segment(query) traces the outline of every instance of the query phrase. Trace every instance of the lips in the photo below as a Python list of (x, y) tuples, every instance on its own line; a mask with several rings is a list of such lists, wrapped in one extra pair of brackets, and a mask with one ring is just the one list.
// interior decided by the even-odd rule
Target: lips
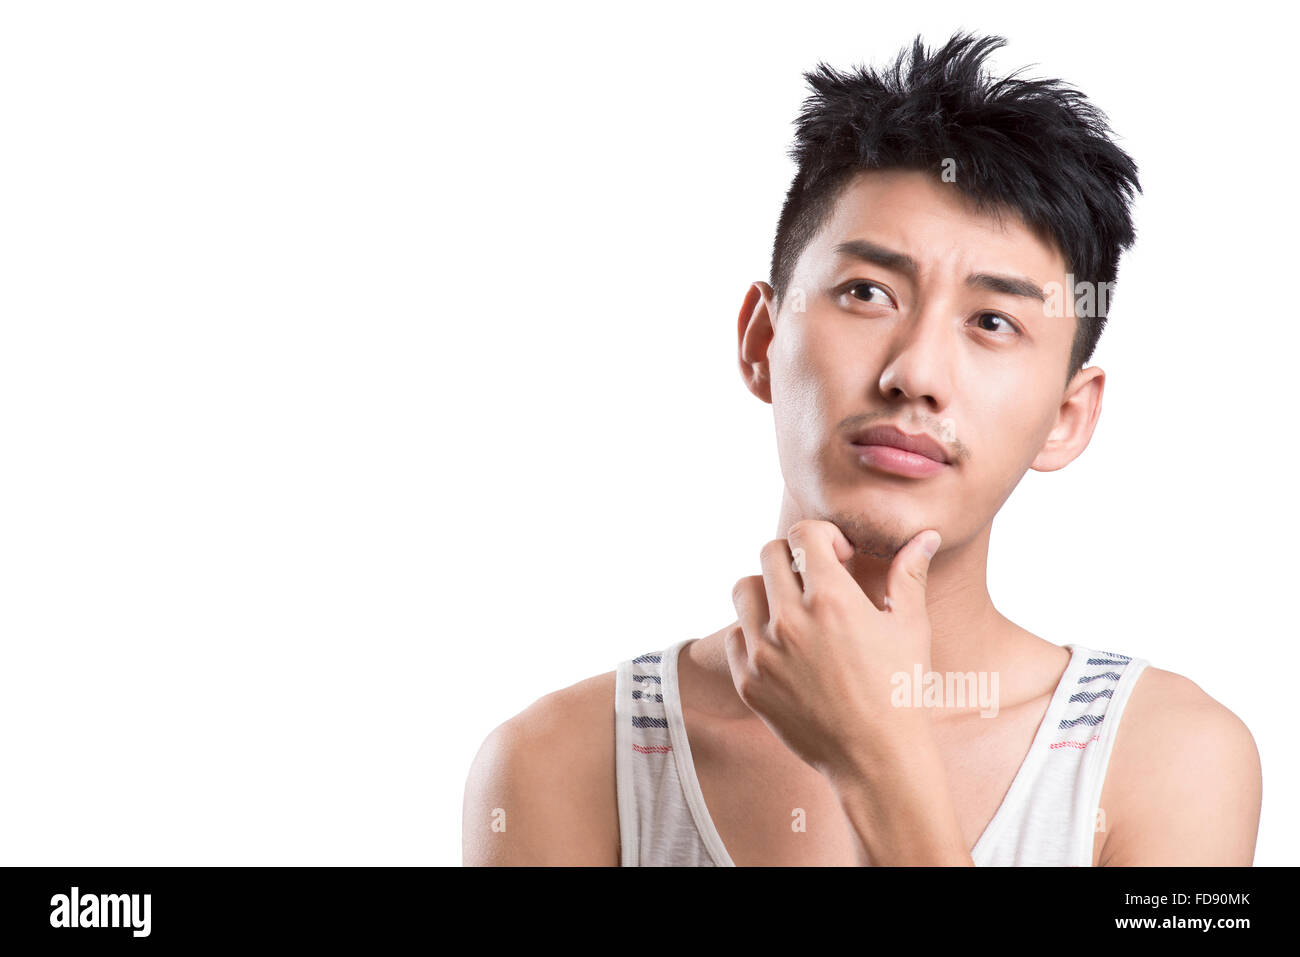
[(933, 438), (925, 434), (910, 435), (891, 426), (879, 425), (862, 430), (850, 437), (850, 441), (855, 445), (868, 446), (886, 446), (917, 454), (941, 463), (950, 463), (951, 459), (943, 447)]

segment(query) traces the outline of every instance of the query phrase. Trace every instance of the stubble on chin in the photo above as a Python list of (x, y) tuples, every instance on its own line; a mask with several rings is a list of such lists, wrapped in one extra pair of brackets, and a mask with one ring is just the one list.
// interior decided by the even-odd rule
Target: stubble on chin
[(852, 513), (840, 513), (832, 516), (829, 520), (838, 527), (852, 545), (856, 554), (882, 561), (891, 562), (897, 554), (910, 540), (911, 536), (903, 534), (901, 530), (882, 527), (878, 523), (869, 522), (860, 515)]

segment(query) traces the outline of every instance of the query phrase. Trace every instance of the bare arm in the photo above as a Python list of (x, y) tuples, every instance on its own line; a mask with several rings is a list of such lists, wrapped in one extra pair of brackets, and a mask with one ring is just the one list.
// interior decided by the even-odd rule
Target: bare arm
[[(1262, 773), (1255, 741), (1245, 724), (1233, 713), (1184, 677), (1150, 667), (1141, 677), (1124, 716), (1112, 756), (1103, 811), (1108, 803), (1115, 805), (1100, 863), (1104, 866), (1250, 866), (1253, 862), (1262, 798)], [(1111, 788), (1110, 772), (1116, 772), (1116, 784)]]
[(619, 865), (618, 825), (614, 765), (614, 707), (613, 672), (547, 695), (490, 732), (472, 764), (465, 790), (462, 833), (463, 861), (465, 866)]

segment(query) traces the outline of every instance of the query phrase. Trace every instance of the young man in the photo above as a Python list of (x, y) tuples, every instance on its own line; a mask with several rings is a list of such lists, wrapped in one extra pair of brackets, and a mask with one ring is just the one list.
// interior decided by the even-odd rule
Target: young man
[[(1135, 238), (1128, 208), (1139, 180), (1132, 160), (1110, 141), (1105, 116), (1060, 82), (989, 79), (981, 61), (1005, 41), (959, 34), (932, 54), (918, 41), (888, 70), (840, 74), (820, 64), (798, 125), (797, 174), (779, 219), (770, 280), (748, 288), (738, 321), (739, 364), (748, 389), (773, 407), (784, 487), (776, 538), (760, 551), (762, 574), (740, 579), (733, 593), (738, 621), (716, 633), (625, 660), (619, 668), (544, 697), (491, 732), (473, 764), (464, 799), (464, 859), (467, 864), (811, 865), (815, 864), (1250, 865), (1261, 801), (1261, 769), (1252, 736), (1240, 720), (1189, 680), (1124, 654), (1141, 636), (1118, 633), (1091, 647), (1052, 644), (1001, 616), (986, 590), (986, 561), (993, 518), (1028, 468), (1048, 472), (1065, 467), (1086, 449), (1100, 413), (1105, 373), (1086, 364), (1100, 335), (1120, 254)], [(962, 698), (977, 686), (996, 700)]]

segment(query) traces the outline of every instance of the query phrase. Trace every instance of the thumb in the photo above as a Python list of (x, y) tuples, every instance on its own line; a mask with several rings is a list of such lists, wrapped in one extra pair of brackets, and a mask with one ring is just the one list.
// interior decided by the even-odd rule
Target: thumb
[(930, 529), (920, 533), (899, 551), (890, 567), (887, 577), (885, 603), (886, 611), (900, 611), (905, 614), (918, 610), (924, 614), (929, 569), (933, 555), (938, 549), (942, 539), (937, 530)]

